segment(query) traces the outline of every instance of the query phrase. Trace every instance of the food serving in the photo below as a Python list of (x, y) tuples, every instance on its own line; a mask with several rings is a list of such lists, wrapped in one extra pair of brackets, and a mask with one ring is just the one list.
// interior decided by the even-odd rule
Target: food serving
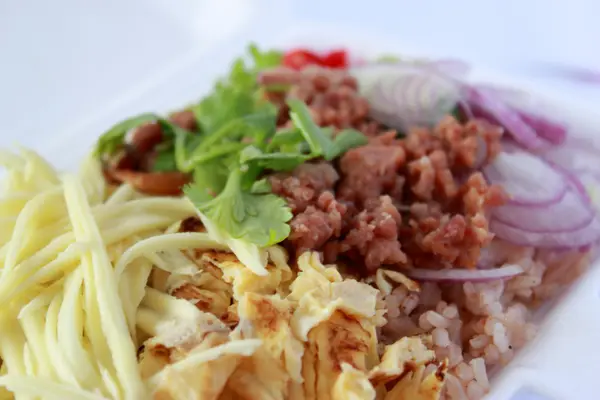
[(490, 377), (536, 335), (535, 310), (560, 294), (591, 264), (600, 235), (597, 191), (597, 149), (573, 140), (568, 126), (530, 95), (519, 90), (469, 82), (469, 66), (457, 60), (382, 59), (362, 61), (341, 48), (323, 54), (308, 50), (261, 51), (253, 45), (203, 99), (167, 116), (148, 112), (120, 122), (99, 137), (96, 145), (77, 173), (60, 174), (33, 150), (1, 151), (0, 161), (6, 168), (0, 208), (0, 399), (386, 399), (482, 399), (490, 389)]

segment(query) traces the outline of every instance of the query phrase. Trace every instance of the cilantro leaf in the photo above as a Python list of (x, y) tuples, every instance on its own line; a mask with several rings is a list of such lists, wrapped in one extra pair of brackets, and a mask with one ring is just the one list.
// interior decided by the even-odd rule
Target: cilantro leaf
[(266, 148), (267, 153), (278, 149), (281, 151), (290, 151), (309, 152), (310, 150), (307, 145), (301, 132), (298, 128), (294, 127), (277, 131), (271, 139)]
[(204, 98), (198, 105), (191, 107), (201, 127), (201, 131), (207, 134), (214, 132), (230, 121), (237, 119), (241, 116), (252, 114), (256, 103), (255, 97), (252, 92), (242, 88), (233, 86), (223, 86), (217, 85), (213, 94)]
[[(232, 143), (242, 146), (238, 150), (248, 145), (243, 139), (248, 138), (254, 142), (264, 144), (271, 135), (275, 134), (276, 120), (276, 115), (274, 111), (270, 110), (265, 112), (247, 115), (236, 119), (231, 120), (225, 124), (218, 130), (207, 135), (198, 144), (189, 157), (192, 163), (196, 160), (202, 160), (206, 153), (210, 152), (211, 148), (220, 146), (233, 147)], [(186, 147), (184, 141), (180, 139), (180, 145), (181, 149)]]
[(264, 168), (276, 171), (287, 171), (292, 170), (296, 167), (312, 158), (310, 155), (298, 153), (286, 153), (280, 152), (264, 153), (259, 149), (253, 146), (247, 146), (240, 154), (240, 162), (243, 163), (256, 162), (263, 168)]
[(297, 99), (289, 99), (287, 103), (290, 109), (290, 117), (297, 128), (299, 128), (306, 141), (308, 142), (312, 154), (322, 156), (333, 151), (333, 142), (326, 136), (322, 130), (314, 121), (311, 116), (308, 108), (305, 103)]
[(164, 172), (177, 171), (177, 167), (175, 159), (175, 155), (172, 148), (168, 148), (162, 151), (159, 151), (153, 163), (151, 168), (152, 172)]
[(279, 51), (273, 50), (261, 52), (255, 44), (251, 44), (249, 47), (249, 51), (255, 66), (255, 70), (262, 70), (275, 67), (281, 65), (283, 61), (283, 53)]
[(365, 135), (358, 131), (353, 129), (345, 129), (337, 134), (334, 139), (334, 150), (326, 156), (328, 160), (329, 159), (334, 159), (340, 156), (349, 150), (356, 147), (362, 146), (368, 143), (368, 140)]
[(367, 143), (366, 137), (358, 131), (352, 129), (348, 129), (341, 132), (332, 140), (331, 137), (334, 132), (327, 128), (322, 128), (316, 125), (311, 116), (308, 107), (302, 101), (295, 99), (290, 99), (287, 103), (290, 108), (290, 116), (296, 127), (299, 128), (304, 137), (309, 144), (312, 155), (317, 156), (321, 156), (326, 160), (330, 161), (338, 157), (351, 148), (363, 145)]
[(189, 159), (187, 163), (189, 170), (198, 165), (230, 154), (236, 154), (247, 146), (247, 144), (238, 142), (227, 142), (211, 147), (205, 152), (194, 155)]
[(261, 51), (254, 45), (249, 45), (249, 51), (251, 62), (249, 66), (241, 56), (233, 62), (229, 74), (217, 82), (211, 94), (205, 97), (196, 105), (191, 108), (203, 132), (213, 132), (217, 130), (229, 121), (248, 115), (264, 111), (264, 107), (273, 107), (263, 96), (257, 83), (257, 75), (261, 70), (279, 65), (282, 61), (282, 53), (274, 51)]
[(169, 120), (161, 117), (157, 117), (156, 119), (163, 131), (163, 135), (170, 139), (171, 139), (179, 135), (192, 137), (197, 135), (196, 134), (181, 127)]
[(292, 219), (292, 214), (284, 199), (272, 194), (258, 194), (241, 190), (242, 171), (238, 167), (230, 172), (225, 186), (221, 193), (213, 199), (206, 201), (206, 197), (196, 182), (186, 187), (184, 192), (200, 212), (212, 221), (217, 227), (226, 232), (235, 239), (240, 239), (264, 247), (272, 245), (285, 239), (290, 234), (290, 228), (287, 222)]
[(229, 171), (226, 165), (220, 160), (214, 160), (195, 167), (193, 175), (193, 184), (189, 185), (190, 189), (194, 191), (194, 196), (192, 197), (198, 201), (207, 202), (215, 198), (218, 194), (222, 192), (228, 179)]
[(124, 144), (126, 134), (131, 130), (147, 123), (154, 122), (160, 118), (156, 115), (151, 113), (146, 113), (125, 120), (115, 125), (111, 128), (98, 139), (95, 150), (95, 155), (98, 156), (113, 154), (118, 148)]
[(258, 194), (264, 194), (271, 193), (272, 188), (270, 183), (267, 178), (263, 178), (254, 182), (251, 188), (251, 193)]

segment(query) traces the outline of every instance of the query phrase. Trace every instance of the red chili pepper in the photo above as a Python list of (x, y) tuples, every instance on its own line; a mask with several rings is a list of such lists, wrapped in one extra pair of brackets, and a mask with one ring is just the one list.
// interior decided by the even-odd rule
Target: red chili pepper
[(335, 50), (326, 54), (321, 60), (321, 65), (331, 68), (338, 68), (342, 69), (348, 67), (348, 56), (346, 50)]
[(285, 53), (283, 60), (283, 65), (293, 69), (301, 69), (309, 65), (315, 65), (313, 64), (321, 65), (321, 57), (316, 54), (315, 53), (305, 49), (296, 49)]

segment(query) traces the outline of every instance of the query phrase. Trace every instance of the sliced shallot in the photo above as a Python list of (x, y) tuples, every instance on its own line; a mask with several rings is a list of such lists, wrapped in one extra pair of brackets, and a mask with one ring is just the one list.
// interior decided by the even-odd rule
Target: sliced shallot
[(486, 177), (493, 183), (501, 185), (510, 197), (509, 203), (493, 209), (490, 230), (499, 238), (518, 245), (548, 248), (577, 248), (591, 244), (600, 239), (600, 220), (587, 192), (579, 178), (567, 169), (553, 162), (523, 151), (512, 145), (507, 145), (508, 153), (503, 153), (490, 165), (485, 170)]
[[(577, 230), (558, 232), (532, 232), (509, 226), (500, 221), (493, 219), (490, 224), (490, 230), (495, 233), (498, 237), (515, 244), (543, 248), (569, 249), (574, 248), (578, 248), (593, 244), (600, 240), (600, 220), (597, 215), (589, 224)], [(548, 214), (547, 218), (556, 218), (552, 215)]]
[(501, 185), (509, 197), (509, 203), (516, 205), (525, 205), (546, 206), (558, 203), (564, 198), (568, 190), (569, 186), (563, 174), (558, 173), (555, 169), (543, 160), (524, 151), (517, 150), (510, 153), (505, 152), (498, 155), (494, 161), (483, 169), (483, 173), (491, 183)]
[(510, 264), (499, 268), (485, 269), (461, 269), (455, 268), (451, 269), (437, 270), (410, 268), (401, 270), (401, 272), (412, 279), (424, 281), (432, 281), (463, 282), (467, 281), (474, 282), (484, 282), (494, 280), (511, 278), (522, 273), (523, 269), (519, 266)]
[(525, 147), (531, 150), (538, 150), (548, 148), (551, 144), (546, 140), (539, 136), (534, 127), (530, 126), (522, 117), (519, 113), (502, 101), (486, 91), (474, 88), (469, 88), (465, 91), (467, 95), (467, 101), (471, 108), (475, 116), (484, 118), (504, 127), (514, 138), (518, 142)]
[(370, 102), (372, 115), (391, 127), (402, 131), (414, 126), (429, 126), (438, 122), (457, 105), (462, 95), (460, 85), (453, 79), (447, 77), (434, 68), (399, 63), (382, 68), (381, 66), (373, 66), (382, 72), (374, 79), (372, 74), (364, 70), (368, 67), (362, 67), (356, 75), (362, 92)]
[(567, 137), (567, 127), (563, 123), (552, 118), (553, 114), (551, 107), (530, 94), (515, 90), (487, 85), (479, 84), (475, 85), (468, 85), (466, 90), (467, 100), (474, 110), (476, 116), (483, 117), (501, 125), (506, 128), (508, 133), (513, 136), (515, 140), (525, 147), (532, 150), (546, 149), (552, 146), (563, 144)]
[(515, 110), (520, 116), (522, 120), (535, 130), (538, 135), (547, 141), (554, 145), (560, 145), (565, 142), (567, 135), (567, 130), (564, 125), (551, 121), (543, 116), (534, 114), (526, 111), (519, 111)]
[(494, 208), (492, 214), (495, 219), (508, 226), (519, 229), (525, 229), (531, 232), (545, 233), (575, 231), (583, 228), (590, 224), (595, 217), (595, 213), (575, 190), (569, 189), (559, 202), (545, 206), (530, 205), (528, 206), (509, 204)]

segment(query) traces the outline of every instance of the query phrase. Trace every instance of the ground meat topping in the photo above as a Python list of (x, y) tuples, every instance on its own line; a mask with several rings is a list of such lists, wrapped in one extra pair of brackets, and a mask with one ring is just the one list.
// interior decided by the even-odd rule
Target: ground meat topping
[(321, 193), (328, 190), (332, 191), (339, 178), (338, 173), (332, 165), (324, 162), (314, 164), (310, 163), (300, 165), (294, 170), (292, 174), (276, 174), (270, 177), (270, 181), (273, 193), (285, 198), (292, 210), (296, 214), (302, 212), (310, 205), (315, 203)]
[(340, 169), (343, 175), (343, 179), (338, 190), (338, 194), (342, 199), (355, 202), (360, 205), (364, 204), (368, 199), (375, 199), (384, 194), (391, 194), (395, 197), (401, 197), (405, 178), (399, 175), (399, 169), (405, 165), (405, 152), (403, 147), (380, 144), (370, 144), (349, 151), (340, 159)]
[(288, 239), (294, 246), (297, 253), (301, 253), (307, 250), (322, 248), (329, 239), (334, 238), (339, 238), (342, 232), (343, 218), (347, 210), (345, 206), (337, 201), (332, 192), (323, 192), (318, 198), (316, 204), (309, 206), (302, 212), (298, 214), (291, 222), (291, 233)]
[[(504, 197), (498, 187), (489, 187), (477, 169), (489, 162), (500, 152), (502, 129), (482, 120), (473, 120), (462, 123), (452, 116), (447, 116), (432, 129), (414, 127), (401, 139), (395, 130), (388, 130), (369, 118), (368, 101), (359, 95), (356, 80), (343, 71), (312, 67), (299, 71), (279, 68), (262, 74), (259, 81), (266, 86), (268, 97), (280, 108), (279, 127), (291, 125), (284, 99), (292, 97), (306, 102), (316, 123), (338, 129), (352, 127), (360, 130), (370, 139), (368, 144), (348, 151), (335, 163), (322, 162), (305, 164), (288, 174), (277, 174), (270, 177), (273, 192), (285, 198), (293, 211), (288, 247), (298, 255), (307, 250), (323, 251), (325, 261), (332, 262), (342, 257), (364, 267), (366, 272), (372, 272), (383, 265), (437, 268), (452, 267), (472, 268), (476, 265), (481, 248), (491, 242), (487, 218), (488, 208), (502, 204)], [(289, 85), (286, 92), (269, 93), (269, 85)]]
[(365, 209), (356, 216), (342, 243), (342, 252), (356, 256), (357, 254), (364, 259), (364, 264), (368, 271), (372, 271), (383, 265), (394, 265), (406, 263), (407, 259), (398, 240), (398, 229), (403, 221), (398, 210), (393, 204), (390, 196), (382, 196), (376, 200), (371, 200), (366, 203)]
[[(291, 124), (289, 117), (289, 110), (284, 102), (288, 98), (296, 98), (306, 103), (310, 110), (315, 123), (322, 126), (331, 126), (339, 129), (352, 127), (362, 131), (369, 136), (376, 135), (381, 129), (379, 124), (373, 121), (368, 117), (369, 107), (367, 100), (358, 94), (358, 85), (356, 79), (344, 71), (311, 66), (300, 71), (284, 68), (278, 68), (263, 72), (259, 77), (259, 82), (267, 88), (267, 98), (279, 107), (279, 117), (278, 122), (280, 126), (287, 126)], [(273, 85), (289, 85), (287, 92), (269, 92), (268, 88)]]
[(489, 244), (493, 236), (488, 232), (487, 209), (503, 203), (504, 197), (499, 187), (489, 187), (481, 174), (469, 168), (477, 162), (478, 144), (485, 143), (486, 160), (491, 159), (499, 150), (499, 131), (492, 127), (488, 130), (481, 130), (487, 126), (476, 122), (463, 124), (448, 116), (435, 130), (416, 129), (405, 139), (397, 140), (395, 133), (388, 132), (372, 139), (368, 145), (348, 151), (339, 161), (337, 171), (329, 163), (305, 164), (291, 174), (271, 176), (273, 191), (286, 198), (294, 213), (289, 244), (298, 253), (308, 250), (322, 250), (326, 262), (332, 262), (341, 256), (364, 266), (367, 272), (372, 272), (383, 265), (400, 266), (404, 265), (433, 268), (448, 267), (472, 268), (476, 266), (481, 248)]

